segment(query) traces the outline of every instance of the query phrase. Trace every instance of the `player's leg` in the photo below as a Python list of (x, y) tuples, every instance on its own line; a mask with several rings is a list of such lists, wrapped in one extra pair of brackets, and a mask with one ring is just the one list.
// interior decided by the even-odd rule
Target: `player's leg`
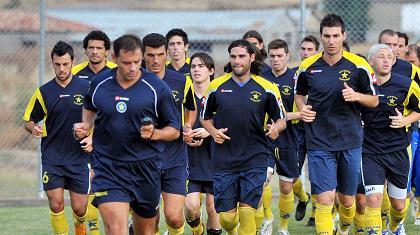
[(208, 192), (206, 194), (206, 208), (208, 220), (207, 218), (207, 234), (210, 235), (215, 235), (222, 234), (222, 231), (221, 226), (219, 221), (219, 217), (215, 209), (213, 188), (212, 183), (211, 183), (208, 188)]
[[(94, 196), (93, 192), (89, 192), (88, 207), (88, 214), (86, 219), (90, 233), (90, 235), (100, 235), (99, 224), (99, 211), (96, 207), (92, 205), (92, 202), (95, 196)], [(94, 173), (93, 169), (91, 169), (90, 172), (90, 176), (91, 180), (93, 179)]]
[(73, 165), (65, 166), (66, 172), (66, 176), (67, 186), (70, 192), (70, 197), (73, 214), (73, 220), (75, 227), (75, 235), (82, 235), (86, 234), (86, 227), (84, 223), (86, 221), (88, 213), (88, 194), (91, 188), (90, 170), (88, 164), (82, 164), (80, 165)]
[(262, 200), (262, 208), (259, 207), (256, 214), (256, 220), (257, 232), (259, 232), (263, 235), (272, 233), (273, 227), (274, 217), (273, 213), (271, 209), (272, 193), (272, 189), (270, 184), (272, 176), (274, 172), (275, 162), (276, 162), (276, 158), (275, 154), (280, 152), (271, 151), (273, 155), (269, 155), (269, 162), (267, 170), (267, 178), (264, 184), (263, 192), (261, 202)]
[(357, 193), (355, 198), (356, 202), (356, 211), (355, 216), (353, 220), (353, 225), (354, 223), (353, 230), (355, 235), (360, 235), (364, 234), (365, 220), (365, 215), (366, 201), (366, 197), (363, 183), (361, 181), (358, 186)]
[[(126, 235), (128, 232), (127, 223), (128, 219), (129, 207), (129, 202), (103, 202), (105, 203), (100, 203), (98, 207), (104, 223), (105, 233), (109, 235)], [(94, 199), (97, 200), (97, 198)]]
[(316, 201), (315, 226), (317, 234), (324, 234), (329, 235), (333, 233), (333, 226), (331, 218), (331, 212), (333, 207), (335, 194), (335, 190), (337, 186), (337, 158), (332, 152), (316, 150), (308, 150), (309, 175), (311, 184), (311, 193), (317, 194)]
[(74, 192), (70, 191), (70, 197), (71, 205), (73, 213), (73, 220), (75, 227), (75, 234), (78, 235), (82, 235), (86, 234), (86, 227), (84, 223), (86, 221), (88, 209), (88, 195), (86, 194), (81, 194)]
[(200, 182), (192, 180), (188, 180), (187, 189), (187, 195), (185, 201), (185, 218), (187, 223), (191, 228), (193, 232), (194, 235), (200, 235), (204, 233), (204, 227), (203, 222), (201, 216), (201, 186)]

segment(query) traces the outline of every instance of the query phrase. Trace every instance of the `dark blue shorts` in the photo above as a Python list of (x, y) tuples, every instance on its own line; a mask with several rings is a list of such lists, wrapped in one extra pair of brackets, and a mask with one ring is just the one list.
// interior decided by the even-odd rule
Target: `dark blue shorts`
[(262, 195), (263, 188), (267, 175), (267, 167), (259, 167), (239, 172), (213, 172), (214, 186), (214, 197), (215, 207), (217, 212), (225, 212), (237, 207), (238, 202), (247, 204), (256, 209), (257, 209)]
[(178, 166), (166, 169), (162, 169), (161, 174), (161, 191), (167, 193), (176, 194), (185, 196), (187, 191), (187, 180), (188, 176), (187, 165), (181, 165), (183, 166)]
[(188, 180), (187, 183), (187, 194), (196, 192), (205, 193), (214, 194), (213, 183), (213, 181), (208, 181), (192, 180)]
[(311, 185), (311, 192), (314, 194), (318, 194), (337, 189), (337, 191), (345, 195), (355, 195), (360, 181), (361, 169), (361, 148), (348, 149), (350, 150), (335, 151), (308, 150), (309, 170), (309, 174)]
[(276, 164), (276, 170), (279, 175), (282, 176), (289, 178), (295, 178), (299, 177), (298, 157), (298, 153), (297, 149), (273, 148), (272, 150), (274, 153)]
[(113, 202), (127, 202), (136, 214), (142, 217), (149, 218), (156, 216), (160, 198), (160, 183), (161, 159), (157, 157), (144, 160), (127, 162), (118, 161), (103, 157), (99, 157), (95, 156), (94, 175), (92, 186), (95, 198), (92, 203), (96, 206), (102, 203)]
[(58, 165), (42, 164), (42, 172), (43, 190), (47, 191), (59, 188), (63, 188), (76, 193), (81, 194), (88, 194), (90, 190), (90, 170), (88, 164), (68, 165)]

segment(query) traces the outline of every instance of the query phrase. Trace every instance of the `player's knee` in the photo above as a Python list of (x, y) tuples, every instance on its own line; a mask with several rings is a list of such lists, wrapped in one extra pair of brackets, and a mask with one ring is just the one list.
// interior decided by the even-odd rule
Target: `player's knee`
[(356, 197), (356, 210), (359, 214), (363, 214), (364, 210), (365, 210), (366, 202), (366, 196), (362, 194), (357, 194)]
[(50, 206), (50, 210), (54, 213), (58, 213), (64, 210), (64, 201), (51, 201), (49, 202)]
[(200, 203), (196, 203), (186, 202), (185, 205), (185, 209), (186, 217), (189, 218), (195, 218), (200, 216)]
[(88, 203), (80, 202), (75, 202), (74, 204), (73, 202), (71, 206), (74, 213), (76, 215), (80, 217), (84, 216), (86, 214), (88, 205), (86, 204)]
[(219, 215), (219, 220), (221, 225), (225, 230), (229, 231), (233, 229), (238, 225), (239, 221), (239, 217), (238, 217), (236, 212), (220, 212)]
[(280, 176), (280, 190), (282, 194), (286, 194), (286, 195), (291, 193), (293, 185), (293, 178), (282, 176)]
[(104, 223), (104, 225), (106, 233), (107, 234), (128, 234), (128, 228), (127, 224), (114, 223), (110, 222), (108, 224), (105, 220)]
[(334, 204), (334, 200), (335, 194), (332, 192), (323, 192), (325, 193), (318, 194), (316, 198), (316, 202), (317, 204), (326, 205), (332, 205)]
[(182, 215), (172, 214), (167, 214), (169, 215), (165, 215), (166, 222), (169, 227), (176, 229), (181, 228), (184, 224), (184, 219)]
[(391, 202), (391, 205), (394, 210), (399, 211), (403, 211), (405, 209), (406, 205), (406, 204), (405, 200), (396, 200), (393, 202)]

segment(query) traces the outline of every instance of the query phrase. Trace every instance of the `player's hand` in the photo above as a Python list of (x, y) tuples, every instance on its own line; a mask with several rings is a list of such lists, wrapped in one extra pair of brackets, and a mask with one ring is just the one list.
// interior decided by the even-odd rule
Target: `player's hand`
[(191, 147), (198, 147), (202, 145), (204, 140), (205, 139), (194, 140), (194, 138), (191, 142), (187, 142), (185, 143)]
[(183, 138), (184, 142), (189, 143), (187, 142), (192, 142), (193, 138), (193, 131), (191, 127), (192, 126), (184, 125), (183, 130)]
[(344, 89), (342, 90), (342, 94), (345, 101), (348, 102), (355, 102), (359, 100), (359, 93), (355, 92), (350, 86), (349, 87), (345, 81), (344, 84)]
[(32, 130), (32, 135), (36, 138), (41, 138), (43, 133), (43, 128), (41, 124), (35, 124)]
[(198, 139), (203, 139), (209, 136), (210, 134), (203, 128), (197, 128), (193, 130), (193, 137), (197, 138)]
[(93, 146), (92, 135), (89, 136), (85, 138), (81, 141), (80, 142), (82, 148), (85, 152), (89, 153), (93, 151)]
[(407, 126), (408, 124), (407, 125), (406, 119), (402, 114), (397, 108), (395, 108), (396, 116), (389, 116), (390, 120), (391, 118), (391, 123), (390, 127), (393, 128), (402, 128)]
[(215, 133), (214, 132), (212, 136), (215, 142), (215, 143), (219, 144), (223, 144), (225, 141), (226, 140), (230, 140), (230, 137), (224, 134), (224, 133), (228, 131), (228, 128), (220, 128), (222, 129), (218, 129)]
[(280, 129), (278, 125), (275, 123), (271, 123), (273, 124), (267, 124), (268, 132), (266, 133), (266, 137), (267, 136), (273, 140), (277, 139), (279, 135), (279, 129)]
[(316, 116), (316, 112), (314, 111), (312, 111), (312, 106), (310, 105), (305, 105), (302, 109), (300, 113), (301, 113), (301, 119), (305, 122), (312, 122), (314, 121)]
[(74, 123), (73, 126), (73, 134), (75, 138), (76, 139), (78, 140), (83, 139), (88, 136), (89, 132), (89, 127), (87, 123), (82, 123), (82, 122), (80, 123)]
[(154, 125), (152, 124), (148, 124), (150, 125), (142, 125), (140, 130), (141, 138), (145, 139), (146, 140), (150, 140), (152, 138), (154, 131)]

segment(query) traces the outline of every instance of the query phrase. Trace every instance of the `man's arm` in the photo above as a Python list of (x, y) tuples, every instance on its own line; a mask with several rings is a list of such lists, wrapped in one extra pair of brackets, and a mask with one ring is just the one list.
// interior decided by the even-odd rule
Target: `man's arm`
[(213, 138), (216, 144), (221, 144), (226, 140), (230, 140), (230, 137), (224, 134), (228, 129), (227, 128), (223, 128), (219, 129), (215, 128), (212, 120), (210, 119), (207, 120), (203, 119), (200, 118), (200, 122), (203, 127), (204, 128), (208, 131)]
[(32, 134), (35, 138), (39, 138), (42, 137), (43, 131), (42, 126), (38, 124), (34, 124), (36, 123), (33, 121), (26, 121), (24, 124), (24, 126), (25, 130)]
[(94, 121), (96, 117), (96, 112), (83, 108), (82, 113), (82, 122), (80, 123), (75, 123), (73, 127), (74, 134), (77, 139), (83, 139), (88, 136), (89, 136), (90, 132), (93, 127)]
[(346, 84), (348, 83), (344, 83), (344, 88), (342, 92), (343, 97), (346, 102), (357, 102), (362, 105), (369, 108), (373, 108), (377, 107), (379, 103), (379, 99), (378, 96), (374, 95), (359, 93), (360, 92), (355, 92), (351, 87)]
[(314, 111), (312, 111), (312, 106), (308, 105), (306, 105), (306, 97), (302, 95), (295, 95), (295, 102), (297, 107), (300, 112), (301, 116), (301, 119), (306, 122), (312, 122), (314, 121), (316, 116), (316, 112)]

